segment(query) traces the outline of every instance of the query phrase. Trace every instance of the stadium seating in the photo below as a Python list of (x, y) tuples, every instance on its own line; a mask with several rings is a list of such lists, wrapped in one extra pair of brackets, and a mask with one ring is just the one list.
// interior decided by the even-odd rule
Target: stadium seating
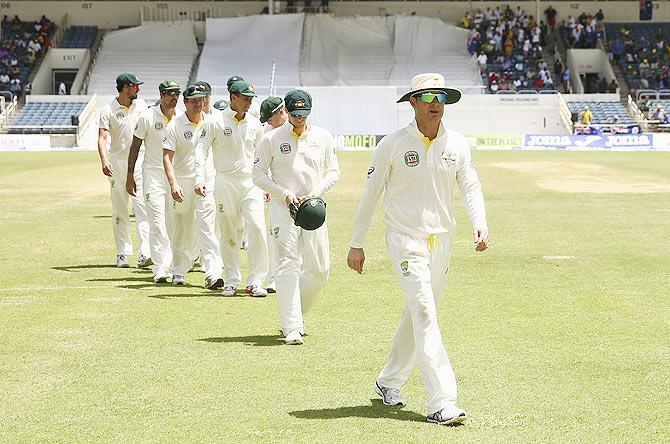
[(15, 119), (7, 128), (7, 131), (11, 133), (74, 133), (76, 129), (72, 124), (72, 116), (79, 116), (86, 106), (87, 102), (27, 102), (24, 107)]
[(91, 48), (97, 36), (98, 30), (98, 26), (72, 26), (66, 32), (59, 46), (62, 48)]
[(109, 32), (106, 35), (92, 70), (88, 86), (88, 94), (117, 95), (115, 80), (120, 72), (133, 72), (144, 82), (141, 88), (144, 98), (158, 97), (158, 86), (163, 80), (171, 79), (184, 86), (188, 83), (192, 67), (198, 52), (193, 26), (193, 22), (185, 22), (155, 23), (127, 29)]
[(670, 87), (670, 81), (667, 74), (667, 69), (670, 65), (670, 59), (668, 52), (670, 37), (670, 23), (613, 23), (605, 25), (610, 47), (615, 61), (625, 76), (630, 89), (662, 89)]
[(22, 93), (32, 69), (37, 67), (38, 62), (50, 46), (56, 28), (55, 24), (43, 16), (39, 21), (31, 22), (21, 21), (16, 15), (11, 21), (6, 15), (2, 22), (2, 35), (0, 39), (0, 74), (9, 76), (10, 81), (0, 84), (0, 89), (10, 90), (14, 94)]
[(572, 114), (578, 114), (583, 111), (585, 105), (588, 105), (593, 115), (592, 124), (612, 124), (614, 116), (618, 116), (618, 124), (636, 124), (635, 120), (630, 115), (622, 103), (610, 101), (577, 101), (575, 102), (566, 102)]

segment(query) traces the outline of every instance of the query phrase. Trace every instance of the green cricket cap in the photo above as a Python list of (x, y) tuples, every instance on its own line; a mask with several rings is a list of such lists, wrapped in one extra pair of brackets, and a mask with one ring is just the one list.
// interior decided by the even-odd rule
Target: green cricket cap
[(227, 80), (227, 87), (229, 91), (230, 89), (232, 84), (238, 81), (243, 80), (245, 80), (241, 77), (236, 75), (231, 77)]
[(263, 123), (267, 122), (274, 114), (280, 110), (283, 105), (283, 100), (279, 97), (270, 96), (263, 101), (260, 107), (260, 122)]
[(193, 99), (204, 98), (206, 95), (202, 87), (194, 84), (191, 84), (183, 93), (183, 95), (185, 99)]
[(284, 100), (288, 113), (294, 116), (302, 117), (310, 115), (312, 104), (312, 99), (310, 94), (303, 90), (293, 90), (286, 95)]
[(181, 89), (180, 85), (176, 82), (172, 80), (167, 80), (162, 82), (159, 86), (159, 92), (173, 91), (175, 90), (179, 91)]
[(255, 91), (252, 85), (247, 82), (243, 80), (238, 80), (240, 81), (235, 82), (230, 86), (229, 91), (232, 94), (240, 94), (246, 96), (252, 97), (256, 97)]
[(204, 81), (198, 81), (194, 83), (194, 85), (201, 86), (206, 94), (208, 95), (212, 93), (212, 88), (210, 84)]
[(229, 106), (229, 102), (225, 100), (222, 99), (222, 100), (217, 101), (213, 104), (214, 108), (218, 109), (218, 110), (222, 111), (228, 108)]
[(142, 84), (143, 82), (138, 79), (134, 74), (125, 72), (127, 73), (122, 73), (117, 76), (116, 81), (117, 86), (121, 87), (124, 85), (131, 85)]

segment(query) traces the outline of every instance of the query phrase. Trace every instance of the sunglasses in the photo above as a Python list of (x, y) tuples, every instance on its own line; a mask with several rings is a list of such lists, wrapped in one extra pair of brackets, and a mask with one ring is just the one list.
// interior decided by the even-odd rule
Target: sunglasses
[(180, 95), (180, 91), (178, 90), (167, 90), (169, 91), (164, 91), (165, 96), (166, 95), (175, 97)]
[(414, 97), (418, 97), (422, 102), (428, 103), (432, 103), (437, 97), (438, 103), (445, 104), (447, 100), (447, 94), (442, 92), (438, 93), (424, 92), (425, 93), (418, 94)]

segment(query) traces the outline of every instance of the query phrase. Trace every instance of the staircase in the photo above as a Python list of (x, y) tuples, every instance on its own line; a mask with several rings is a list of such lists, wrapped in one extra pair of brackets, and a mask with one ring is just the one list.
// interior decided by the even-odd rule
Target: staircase
[(611, 65), (616, 78), (617, 83), (619, 87), (620, 99), (621, 103), (626, 104), (630, 93), (629, 87), (627, 83), (626, 78), (624, 74), (621, 70), (618, 64), (612, 63)]

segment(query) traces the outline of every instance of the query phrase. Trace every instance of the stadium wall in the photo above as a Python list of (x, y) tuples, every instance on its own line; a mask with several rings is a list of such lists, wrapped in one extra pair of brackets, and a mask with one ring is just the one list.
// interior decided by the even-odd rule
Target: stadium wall
[[(202, 20), (208, 15), (212, 17), (231, 17), (243, 15), (258, 14), (267, 5), (267, 1), (231, 1), (225, 2), (195, 1), (52, 1), (6, 0), (0, 2), (0, 14), (17, 15), (24, 20), (37, 20), (43, 13), (57, 23), (61, 23), (67, 14), (68, 25), (96, 25), (102, 28), (113, 29), (122, 26), (138, 26), (142, 21), (142, 16), (147, 20), (166, 20), (173, 17)], [(499, 6), (504, 2), (484, 1), (426, 1), (416, 2), (394, 1), (330, 1), (330, 10), (338, 16), (404, 14), (415, 13), (419, 15), (437, 17), (456, 25), (466, 11)], [(637, 22), (639, 15), (639, 3), (634, 1), (596, 1), (588, 2), (544, 1), (539, 3), (528, 1), (506, 2), (514, 8), (518, 5), (530, 13), (542, 17), (544, 9), (551, 5), (558, 11), (560, 20), (568, 15), (576, 16), (583, 12), (595, 13), (599, 9), (603, 10), (606, 22)], [(670, 1), (655, 1), (652, 22), (663, 22), (670, 21)]]

